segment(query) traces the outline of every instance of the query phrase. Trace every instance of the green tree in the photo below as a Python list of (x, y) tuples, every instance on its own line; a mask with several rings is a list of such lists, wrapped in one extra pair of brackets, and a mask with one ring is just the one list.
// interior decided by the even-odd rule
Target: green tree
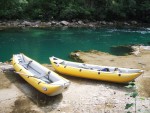
[(53, 20), (51, 19), (60, 20), (64, 19), (67, 20), (77, 19), (100, 20), (111, 20), (109, 21), (118, 20), (124, 20), (122, 21), (131, 20), (137, 20), (143, 22), (150, 22), (150, 0), (94, 0), (44, 0), (1, 0), (0, 3), (0, 19), (25, 19), (38, 20), (36, 19), (45, 20)]
[(148, 0), (136, 0), (137, 5), (136, 6), (136, 18), (141, 21), (150, 23), (150, 1)]
[(27, 1), (25, 0), (1, 0), (0, 3), (0, 18), (3, 19), (18, 19), (22, 18), (25, 5), (27, 4)]

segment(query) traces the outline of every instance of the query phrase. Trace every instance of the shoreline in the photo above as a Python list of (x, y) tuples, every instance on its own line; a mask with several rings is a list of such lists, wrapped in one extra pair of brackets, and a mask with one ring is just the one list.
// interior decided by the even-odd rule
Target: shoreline
[(16, 21), (0, 21), (0, 30), (6, 29), (9, 28), (24, 28), (28, 27), (33, 28), (40, 28), (57, 27), (84, 27), (95, 28), (108, 27), (112, 28), (110, 27), (123, 28), (141, 28), (146, 27), (149, 31), (150, 24), (148, 23), (140, 23), (136, 21), (132, 20), (134, 21), (115, 21), (111, 22), (105, 21), (95, 21), (97, 22), (83, 21), (81, 20), (77, 21), (75, 20), (70, 22), (68, 21), (50, 21), (44, 22), (40, 20), (36, 21), (19, 20), (14, 20)]

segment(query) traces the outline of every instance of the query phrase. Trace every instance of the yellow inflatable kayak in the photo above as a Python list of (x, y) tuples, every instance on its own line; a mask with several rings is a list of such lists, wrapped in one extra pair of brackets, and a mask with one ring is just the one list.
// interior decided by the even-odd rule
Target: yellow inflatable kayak
[(88, 64), (72, 62), (63, 60), (55, 57), (50, 57), (50, 60), (52, 65), (55, 69), (57, 72), (68, 75), (79, 77), (91, 79), (93, 79), (107, 81), (120, 83), (124, 83), (129, 82), (133, 80), (139, 76), (143, 73), (143, 70), (138, 69), (122, 68), (113, 67), (105, 66), (101, 66)]
[(52, 71), (41, 65), (37, 62), (31, 59), (23, 54), (14, 54), (12, 60), (12, 64), (16, 72), (17, 73), (31, 85), (41, 92), (49, 96), (51, 96), (56, 95), (61, 93), (69, 87), (70, 83), (68, 80), (60, 76)]

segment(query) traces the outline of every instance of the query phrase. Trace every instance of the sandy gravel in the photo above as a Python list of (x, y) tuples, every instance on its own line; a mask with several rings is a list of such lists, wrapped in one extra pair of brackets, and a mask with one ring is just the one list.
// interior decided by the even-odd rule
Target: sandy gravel
[[(134, 90), (125, 88), (126, 84), (119, 84), (93, 80), (72, 77), (63, 75), (63, 76), (71, 81), (71, 84), (68, 90), (62, 94), (53, 97), (49, 97), (39, 92), (23, 80), (20, 76), (16, 74), (11, 71), (4, 72), (0, 72), (0, 113), (119, 113), (128, 112), (124, 110), (126, 103), (132, 103), (136, 102), (131, 98), (125, 95), (125, 94), (133, 91)], [(149, 79), (150, 73), (150, 58), (149, 60), (150, 52), (148, 51), (143, 51), (137, 56), (133, 55), (127, 56), (115, 56), (100, 52), (94, 51), (90, 52), (78, 52), (80, 60), (86, 63), (115, 66), (120, 67), (125, 67), (145, 69), (145, 73), (143, 75), (136, 79), (136, 83), (138, 88), (139, 93), (141, 96), (137, 97), (136, 105), (137, 113), (140, 108), (142, 112), (150, 112), (150, 77)], [(54, 69), (50, 65), (46, 64), (44, 66), (49, 67), (47, 68)], [(142, 100), (139, 98), (144, 96), (145, 100)], [(134, 112), (134, 107), (129, 110)]]

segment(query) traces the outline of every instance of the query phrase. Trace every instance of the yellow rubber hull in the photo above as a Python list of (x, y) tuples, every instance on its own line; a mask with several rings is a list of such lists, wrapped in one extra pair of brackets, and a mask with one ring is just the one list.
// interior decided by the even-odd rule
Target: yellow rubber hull
[(29, 76), (33, 76), (32, 73), (31, 73), (22, 66), (20, 64), (16, 63), (15, 59), (14, 58), (13, 56), (12, 60), (12, 64), (16, 72), (20, 72), (22, 74), (18, 74), (31, 85), (35, 88), (42, 93), (47, 94), (45, 95), (51, 96), (55, 95), (55, 93), (59, 91), (61, 87), (62, 86), (56, 85), (54, 85), (48, 84), (39, 79), (32, 77)]
[(65, 66), (60, 64), (59, 65), (55, 64), (53, 60), (51, 59), (50, 58), (51, 62), (51, 63), (54, 69), (58, 72), (62, 74), (73, 76), (78, 77), (92, 79), (106, 81), (114, 82), (119, 83), (125, 83), (129, 82), (133, 80), (142, 74), (142, 72), (136, 73), (131, 73), (133, 74), (127, 73), (126, 74), (122, 73), (121, 74), (119, 73), (104, 72), (100, 71), (101, 72), (85, 69), (81, 69), (69, 66)]

